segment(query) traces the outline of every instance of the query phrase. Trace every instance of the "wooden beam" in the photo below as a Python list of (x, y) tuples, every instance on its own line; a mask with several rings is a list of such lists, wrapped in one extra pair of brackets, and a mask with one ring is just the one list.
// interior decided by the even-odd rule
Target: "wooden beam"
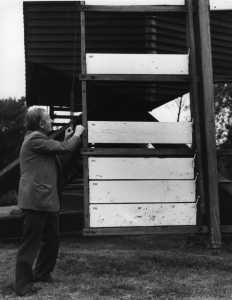
[(166, 149), (168, 148), (160, 149), (156, 149), (150, 148), (152, 149), (140, 148), (82, 148), (81, 153), (82, 155), (89, 156), (164, 156), (171, 157), (169, 156), (186, 157), (193, 157), (195, 153), (195, 151), (191, 149)]
[(206, 158), (207, 169), (206, 167), (208, 186), (207, 185), (209, 221), (210, 229), (210, 241), (211, 247), (216, 247), (221, 244), (220, 226), (219, 207), (218, 185), (217, 170), (216, 144), (215, 141), (215, 124), (214, 101), (213, 81), (212, 58), (210, 31), (209, 4), (209, 0), (203, 1), (196, 1), (199, 26), (200, 47), (201, 69), (201, 76), (202, 74), (201, 84), (203, 99), (202, 98), (205, 113), (204, 116), (205, 136)]
[(149, 75), (147, 74), (166, 75), (189, 75), (189, 56), (186, 54), (132, 54), (124, 53), (126, 54), (118, 53), (86, 53), (86, 67), (87, 65), (86, 74), (104, 74), (102, 75), (110, 74), (117, 75), (128, 74)]
[(217, 156), (232, 156), (232, 149), (218, 149), (217, 152)]
[(120, 180), (124, 179), (129, 180), (140, 180), (163, 179), (172, 179), (189, 180), (194, 179), (193, 164), (193, 158), (171, 158), (143, 157), (89, 157), (89, 180)]
[(100, 180), (96, 181), (89, 181), (89, 200), (90, 204), (94, 204), (131, 203), (175, 203), (180, 202), (191, 203), (195, 203), (196, 199), (195, 186), (195, 180), (136, 180), (127, 180), (107, 181)]
[(83, 81), (129, 81), (154, 82), (184, 82), (188, 83), (191, 82), (191, 76), (187, 75), (107, 75), (101, 74), (103, 75), (95, 74), (79, 74), (79, 79)]
[(196, 203), (130, 203), (128, 204), (90, 204), (90, 227), (126, 227), (145, 226), (143, 227), (152, 226), (172, 226), (189, 225), (196, 226)]
[[(83, 234), (84, 236), (113, 235), (133, 235), (148, 234), (146, 235), (155, 234), (180, 234), (201, 233), (206, 233), (210, 232), (208, 226), (158, 226), (156, 227), (133, 227), (129, 228), (125, 227), (119, 228), (95, 228), (85, 229), (83, 230)], [(232, 232), (232, 225), (230, 228)]]
[(232, 233), (232, 226), (230, 225), (226, 225), (228, 226), (222, 225), (224, 226), (220, 226), (220, 230), (221, 232), (225, 232)]
[[(102, 0), (98, 0), (97, 3), (99, 5), (110, 6), (108, 5), (121, 6), (130, 6), (135, 5), (139, 6), (144, 5), (149, 6), (160, 5), (164, 6), (169, 5), (185, 5), (185, 0), (125, 0), (106, 0), (108, 1)], [(94, 5), (96, 4), (96, 0), (86, 0), (85, 3), (85, 5)]]
[[(89, 216), (89, 193), (88, 180), (89, 176), (88, 169), (88, 159), (85, 155), (83, 158), (83, 169), (84, 191), (84, 224), (85, 228), (89, 228), (90, 219)], [(87, 98), (86, 85), (86, 81), (82, 81), (82, 124), (86, 129), (83, 133), (83, 147), (87, 147), (88, 145), (87, 123)], [(85, 37), (85, 13), (81, 11), (80, 15), (81, 25), (81, 70), (82, 74), (86, 74), (86, 58)], [(85, 2), (81, 2), (82, 6)]]
[(213, 79), (213, 82), (216, 83), (225, 83), (232, 82), (232, 77), (231, 75), (225, 76), (227, 75), (215, 75)]
[(231, 10), (232, 12), (232, 5), (231, 0), (211, 0), (209, 1), (210, 3), (210, 10)]
[(198, 225), (201, 225), (202, 221), (202, 214), (205, 214), (205, 206), (204, 183), (203, 173), (202, 158), (202, 147), (200, 127), (199, 106), (198, 94), (197, 79), (196, 60), (195, 41), (194, 32), (193, 13), (192, 0), (186, 0), (186, 4), (188, 9), (187, 19), (188, 23), (188, 38), (190, 47), (190, 73), (192, 76), (191, 88), (190, 93), (190, 98), (192, 118), (194, 118), (193, 129), (193, 147), (197, 150), (197, 154), (195, 168), (195, 177), (197, 173), (198, 175), (197, 188), (197, 192), (200, 197), (200, 200), (198, 214)]
[(88, 121), (88, 142), (91, 143), (130, 144), (132, 143), (137, 144), (145, 144), (149, 143), (160, 144), (192, 144), (192, 122), (175, 122), (177, 123), (169, 122), (117, 122), (109, 121), (111, 122), (103, 121)]
[(80, 5), (79, 7), (78, 5), (78, 10), (84, 12), (122, 12), (129, 13), (127, 12), (136, 13), (185, 13), (187, 8), (183, 5), (165, 5), (163, 6), (159, 5), (147, 6), (149, 5), (129, 6), (113, 6), (93, 5)]

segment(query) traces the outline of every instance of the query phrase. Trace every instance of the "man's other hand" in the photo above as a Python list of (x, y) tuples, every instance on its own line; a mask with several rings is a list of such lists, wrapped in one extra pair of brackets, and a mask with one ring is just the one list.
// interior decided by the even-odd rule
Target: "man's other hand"
[(65, 134), (65, 140), (67, 140), (72, 136), (74, 132), (71, 127), (70, 127), (66, 129)]
[(83, 132), (85, 128), (81, 125), (77, 125), (79, 126), (76, 126), (75, 130), (75, 134), (73, 134), (79, 137), (80, 137)]

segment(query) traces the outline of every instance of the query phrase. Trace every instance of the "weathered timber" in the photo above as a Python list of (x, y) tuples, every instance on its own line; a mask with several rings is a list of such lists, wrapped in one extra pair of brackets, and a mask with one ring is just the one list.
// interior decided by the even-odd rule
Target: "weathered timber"
[(220, 225), (220, 230), (221, 232), (225, 232), (232, 233), (232, 226), (231, 225), (225, 226), (227, 225), (222, 225), (221, 227)]
[[(99, 0), (97, 2), (98, 5), (110, 6), (108, 5), (121, 6), (131, 6), (138, 5), (136, 6), (147, 5), (163, 5), (185, 5), (185, 0), (126, 0), (128, 1), (120, 0), (110, 0), (106, 1), (102, 0), (103, 1)], [(96, 0), (86, 0), (85, 3), (85, 5), (94, 5), (96, 4)]]
[(191, 90), (190, 94), (191, 110), (191, 114), (194, 119), (193, 128), (193, 146), (197, 151), (196, 163), (195, 172), (195, 177), (197, 173), (198, 175), (197, 188), (197, 192), (200, 197), (200, 200), (198, 214), (198, 224), (201, 225), (202, 221), (201, 214), (205, 214), (205, 206), (204, 183), (203, 173), (202, 158), (201, 135), (200, 127), (199, 106), (198, 100), (197, 74), (196, 65), (196, 58), (195, 43), (194, 32), (193, 13), (192, 0), (186, 0), (186, 4), (188, 9), (187, 20), (188, 26), (188, 30), (190, 50), (190, 73), (192, 77), (191, 86), (190, 85)]
[[(83, 170), (84, 192), (84, 226), (85, 228), (89, 228), (89, 200), (88, 173), (88, 160), (86, 156), (84, 156), (83, 159)], [(87, 104), (86, 85), (86, 81), (82, 81), (82, 124), (86, 129), (83, 133), (83, 147), (87, 147), (88, 143), (87, 122)], [(80, 15), (81, 25), (81, 70), (82, 74), (86, 74), (86, 59), (85, 38), (85, 13), (81, 11)], [(81, 2), (82, 6), (85, 3)]]
[(89, 75), (91, 74), (85, 74), (87, 75), (80, 74), (79, 77), (80, 80), (89, 81), (129, 81), (154, 82), (191, 82), (191, 76), (187, 75), (137, 75), (112, 75), (114, 74), (108, 75), (103, 75), (95, 74)]
[(187, 157), (193, 157), (195, 153), (195, 151), (191, 149), (173, 149), (163, 148), (158, 149), (148, 148), (150, 149), (142, 148), (82, 148), (81, 153), (82, 155), (91, 156), (165, 156), (170, 157), (168, 156)]
[(89, 204), (98, 203), (149, 203), (186, 202), (190, 202), (194, 203), (196, 201), (195, 188), (195, 180), (155, 180), (135, 181), (131, 180), (123, 181), (89, 181)]
[(205, 130), (206, 163), (206, 168), (208, 187), (207, 185), (209, 219), (210, 227), (210, 243), (213, 247), (221, 244), (220, 226), (219, 207), (218, 185), (217, 170), (216, 143), (215, 145), (215, 122), (214, 103), (213, 80), (212, 57), (210, 34), (209, 5), (209, 0), (197, 2), (197, 10), (199, 26), (200, 44), (201, 73), (202, 78), (201, 81), (201, 87), (203, 99), (202, 99), (204, 107), (204, 118), (203, 118)]
[(232, 149), (217, 149), (217, 156), (232, 156)]
[(146, 75), (150, 74), (171, 75), (188, 75), (189, 73), (188, 67), (189, 63), (189, 59), (188, 55), (180, 54), (169, 54), (171, 55), (163, 54), (116, 54), (86, 53), (86, 62), (87, 68), (86, 73), (89, 74), (142, 74)]
[(192, 123), (190, 122), (133, 122), (119, 122), (93, 121), (88, 121), (88, 143), (137, 143), (141, 144), (145, 143), (166, 144), (192, 144)]
[(151, 226), (163, 226), (192, 225), (196, 225), (196, 203), (151, 203), (146, 204), (142, 203), (137, 203), (135, 204), (90, 204), (90, 213), (91, 217), (90, 222), (90, 227), (120, 227)]
[(213, 82), (216, 83), (225, 83), (232, 82), (232, 76), (228, 75), (229, 76), (222, 75), (224, 76), (220, 75), (215, 76), (213, 78)]
[(232, 4), (230, 0), (210, 0), (210, 10), (214, 11), (217, 10), (223, 10), (221, 11), (226, 10), (224, 11), (228, 10), (232, 10)]
[[(127, 228), (129, 227), (115, 228), (104, 228), (84, 229), (83, 231), (83, 235), (85, 236), (90, 235), (88, 236), (107, 235), (133, 235), (148, 234), (146, 235), (153, 234), (180, 234), (201, 233), (206, 233), (210, 232), (208, 226), (158, 226), (156, 227), (138, 227), (132, 228), (134, 227)], [(231, 228), (231, 232), (232, 230), (232, 225)]]
[(98, 6), (90, 5), (82, 5), (78, 7), (78, 10), (85, 12), (121, 12), (142, 13), (185, 13), (186, 9), (184, 5), (170, 5), (158, 6), (160, 5), (154, 6), (143, 5), (139, 6), (106, 6), (96, 5)]
[(148, 157), (146, 158), (140, 157), (91, 157), (89, 159), (89, 179), (92, 180), (124, 179), (179, 179), (185, 179), (189, 180), (194, 179), (193, 164), (193, 158), (166, 158)]

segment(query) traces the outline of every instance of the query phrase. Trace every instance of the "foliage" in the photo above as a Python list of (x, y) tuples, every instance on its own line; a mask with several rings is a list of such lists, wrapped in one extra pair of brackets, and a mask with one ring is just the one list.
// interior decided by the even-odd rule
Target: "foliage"
[(1, 170), (16, 159), (18, 158), (21, 146), (25, 133), (24, 118), (27, 110), (26, 103), (24, 96), (18, 100), (10, 98), (8, 99), (4, 99), (0, 100), (0, 146), (1, 144), (0, 151), (0, 170)]
[(183, 121), (187, 121), (187, 122), (191, 120), (190, 113), (190, 103), (189, 94), (186, 94), (181, 97), (179, 97), (165, 105), (171, 111), (177, 122)]
[[(217, 148), (224, 149), (228, 149), (232, 148), (232, 83), (221, 83), (215, 85), (214, 88), (215, 113), (215, 120), (216, 142)], [(218, 168), (221, 173), (228, 179), (232, 180), (232, 157), (228, 156), (218, 158)]]
[(216, 143), (219, 148), (231, 148), (232, 146), (232, 84), (230, 83), (221, 83), (215, 85), (214, 88), (215, 111), (215, 117), (216, 139)]
[[(42, 300), (49, 299), (61, 300), (65, 299), (94, 300), (117, 300), (122, 299), (141, 300), (146, 299), (152, 300), (183, 299), (187, 300), (222, 299), (231, 299), (232, 291), (232, 275), (231, 270), (232, 266), (231, 241), (223, 241), (222, 250), (214, 255), (207, 249), (205, 239), (196, 243), (187, 239), (187, 235), (161, 235), (86, 237), (71, 236), (62, 238), (60, 250), (53, 276), (57, 281), (53, 284), (36, 283), (36, 287), (39, 288), (38, 294), (30, 296), (24, 299)], [(0, 248), (1, 265), (0, 282), (0, 299), (20, 299), (15, 295), (14, 284), (14, 274), (16, 253), (18, 246), (14, 244), (1, 243)]]

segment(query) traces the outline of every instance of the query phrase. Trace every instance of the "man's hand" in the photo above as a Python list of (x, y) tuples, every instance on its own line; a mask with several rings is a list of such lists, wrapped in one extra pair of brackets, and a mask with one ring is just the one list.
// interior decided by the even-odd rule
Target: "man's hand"
[(63, 140), (67, 140), (71, 138), (70, 137), (73, 135), (74, 131), (70, 128), (72, 127), (70, 127), (66, 129), (65, 134), (65, 139)]
[(81, 125), (77, 125), (79, 126), (76, 126), (74, 135), (78, 136), (79, 138), (83, 132), (85, 128)]

